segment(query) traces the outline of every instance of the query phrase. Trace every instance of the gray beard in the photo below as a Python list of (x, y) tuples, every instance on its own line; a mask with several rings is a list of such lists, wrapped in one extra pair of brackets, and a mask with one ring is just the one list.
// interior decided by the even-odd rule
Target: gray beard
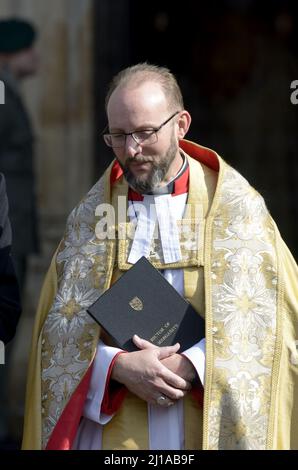
[[(124, 166), (121, 165), (124, 172), (124, 175), (128, 183), (133, 189), (142, 194), (145, 194), (153, 191), (159, 188), (165, 177), (175, 157), (177, 149), (176, 143), (173, 137), (172, 137), (170, 145), (166, 153), (159, 164), (157, 164), (153, 161), (151, 161), (152, 168), (151, 172), (146, 179), (140, 178), (135, 177), (129, 169), (129, 164), (135, 160), (134, 158), (128, 158)], [(146, 157), (142, 160), (146, 161)], [(141, 161), (141, 159), (136, 159), (139, 161)]]
[(168, 166), (162, 165), (157, 166), (153, 165), (150, 175), (146, 179), (136, 178), (133, 174), (129, 169), (125, 168), (124, 171), (124, 175), (128, 183), (133, 189), (142, 194), (147, 194), (145, 193), (151, 192), (158, 188), (162, 182), (168, 170)]

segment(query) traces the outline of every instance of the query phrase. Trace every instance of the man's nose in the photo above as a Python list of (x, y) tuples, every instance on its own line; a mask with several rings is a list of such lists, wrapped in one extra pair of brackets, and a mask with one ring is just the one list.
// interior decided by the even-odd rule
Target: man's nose
[(140, 144), (136, 142), (132, 135), (127, 135), (126, 138), (125, 146), (126, 154), (131, 157), (133, 157), (138, 154), (140, 153), (141, 149)]

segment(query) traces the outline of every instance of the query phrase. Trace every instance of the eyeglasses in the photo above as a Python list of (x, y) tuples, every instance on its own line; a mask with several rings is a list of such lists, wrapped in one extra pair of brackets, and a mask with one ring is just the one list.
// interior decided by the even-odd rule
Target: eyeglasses
[(121, 148), (125, 146), (127, 136), (131, 136), (137, 144), (145, 143), (147, 145), (152, 145), (158, 141), (158, 136), (157, 134), (161, 129), (164, 126), (181, 111), (177, 111), (172, 115), (157, 128), (149, 129), (145, 129), (140, 131), (136, 131), (129, 133), (102, 133), (105, 142), (107, 146), (114, 148)]

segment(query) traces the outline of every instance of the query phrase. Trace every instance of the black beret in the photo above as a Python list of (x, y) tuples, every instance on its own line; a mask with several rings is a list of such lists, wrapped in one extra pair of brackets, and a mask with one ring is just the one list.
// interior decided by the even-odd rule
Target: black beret
[(13, 53), (31, 47), (36, 37), (36, 31), (34, 27), (28, 22), (23, 20), (15, 19), (8, 19), (6, 20), (0, 20), (0, 53)]

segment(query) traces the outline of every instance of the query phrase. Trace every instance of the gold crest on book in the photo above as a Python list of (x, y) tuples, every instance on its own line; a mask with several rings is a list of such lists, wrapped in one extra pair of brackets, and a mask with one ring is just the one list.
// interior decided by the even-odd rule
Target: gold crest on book
[(129, 304), (135, 311), (139, 311), (143, 310), (143, 304), (140, 298), (137, 296), (130, 300)]

